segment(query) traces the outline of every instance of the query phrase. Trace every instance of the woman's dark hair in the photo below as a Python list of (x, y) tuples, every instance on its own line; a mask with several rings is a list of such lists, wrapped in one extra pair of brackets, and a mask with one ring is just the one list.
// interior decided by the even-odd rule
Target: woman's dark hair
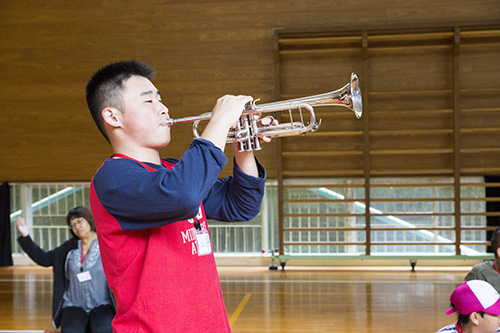
[(69, 211), (66, 217), (67, 224), (70, 230), (74, 237), (77, 237), (74, 233), (71, 227), (71, 220), (79, 218), (83, 218), (88, 222), (90, 226), (92, 231), (95, 232), (96, 230), (94, 220), (90, 209), (87, 208), (82, 206), (79, 206), (74, 208)]

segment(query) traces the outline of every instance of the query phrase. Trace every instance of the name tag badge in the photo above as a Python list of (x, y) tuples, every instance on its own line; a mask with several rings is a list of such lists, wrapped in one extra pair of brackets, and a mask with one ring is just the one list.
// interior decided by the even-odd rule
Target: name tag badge
[(77, 274), (77, 279), (78, 277), (79, 282), (84, 282), (92, 279), (92, 278), (89, 271), (87, 271)]
[(197, 246), (198, 250), (198, 255), (201, 256), (207, 255), (212, 253), (212, 249), (209, 235), (208, 230), (204, 229), (200, 230), (195, 229), (194, 233)]

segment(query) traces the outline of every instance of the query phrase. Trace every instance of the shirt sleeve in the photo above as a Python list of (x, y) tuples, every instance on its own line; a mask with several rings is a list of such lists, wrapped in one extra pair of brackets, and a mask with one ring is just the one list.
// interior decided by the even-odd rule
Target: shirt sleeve
[(466, 275), (464, 280), (467, 281), (478, 279), (478, 278), (474, 271), (472, 269), (471, 271), (466, 274), (468, 275)]
[(119, 221), (124, 230), (135, 230), (156, 227), (191, 218), (197, 214), (200, 204), (208, 195), (228, 160), (222, 151), (207, 140), (195, 139), (179, 161), (169, 170), (161, 166), (155, 166), (155, 171), (150, 171), (136, 161), (124, 158), (118, 159), (107, 159), (95, 175), (93, 181), (95, 192), (102, 206)]
[(247, 221), (253, 218), (259, 213), (265, 190), (266, 173), (264, 167), (256, 160), (259, 173), (259, 177), (255, 177), (245, 174), (234, 162), (233, 171), (233, 177), (229, 177), (222, 179), (218, 179), (203, 202), (204, 207), (207, 218), (222, 221)]
[(18, 241), (21, 247), (32, 260), (36, 263), (41, 266), (48, 267), (52, 266), (54, 263), (54, 251), (49, 251), (47, 252), (41, 249), (32, 239), (29, 235), (25, 237), (18, 237)]

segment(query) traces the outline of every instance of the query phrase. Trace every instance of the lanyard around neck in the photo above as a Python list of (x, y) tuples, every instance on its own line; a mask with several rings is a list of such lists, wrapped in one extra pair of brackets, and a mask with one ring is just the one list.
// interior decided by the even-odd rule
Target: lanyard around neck
[(82, 273), (83, 271), (83, 265), (85, 260), (87, 256), (90, 251), (90, 247), (93, 245), (90, 246), (88, 251), (84, 254), (83, 247), (83, 242), (81, 242), (81, 257), (80, 262), (81, 260), (81, 264), (80, 269)]

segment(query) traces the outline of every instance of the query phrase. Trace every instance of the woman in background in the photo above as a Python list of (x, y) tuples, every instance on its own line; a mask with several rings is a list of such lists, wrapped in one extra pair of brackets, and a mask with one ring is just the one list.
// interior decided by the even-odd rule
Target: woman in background
[(68, 212), (66, 220), (73, 237), (59, 246), (47, 252), (40, 248), (30, 237), (28, 228), (23, 218), (18, 218), (15, 223), (21, 236), (17, 239), (22, 248), (36, 264), (46, 267), (53, 266), (53, 297), (52, 301), (53, 319), (53, 325), (56, 329), (61, 327), (61, 332), (112, 332), (111, 323), (115, 313), (114, 301), (107, 284), (102, 265), (93, 217), (90, 209), (81, 206), (72, 209)]

